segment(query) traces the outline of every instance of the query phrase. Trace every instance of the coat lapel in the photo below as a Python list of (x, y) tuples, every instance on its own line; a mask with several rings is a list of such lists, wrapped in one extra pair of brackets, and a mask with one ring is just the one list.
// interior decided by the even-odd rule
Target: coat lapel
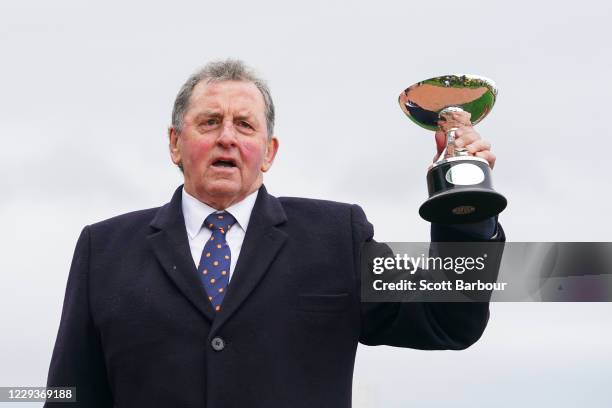
[(222, 326), (247, 298), (267, 272), (269, 266), (287, 239), (287, 234), (277, 228), (278, 225), (284, 223), (287, 219), (284, 211), (278, 199), (268, 194), (263, 185), (259, 191), (251, 216), (238, 260), (220, 310), (215, 317), (210, 333), (211, 337)]
[(148, 237), (155, 255), (170, 279), (187, 299), (211, 322), (215, 317), (215, 313), (212, 308), (199, 277), (191, 256), (182, 210), (182, 186), (175, 191), (170, 203), (160, 208), (150, 225), (155, 230)]

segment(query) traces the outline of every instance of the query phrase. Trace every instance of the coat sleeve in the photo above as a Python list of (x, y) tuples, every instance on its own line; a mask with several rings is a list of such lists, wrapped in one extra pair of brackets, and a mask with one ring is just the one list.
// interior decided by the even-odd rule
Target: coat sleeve
[[(361, 314), (360, 343), (368, 345), (387, 345), (428, 350), (445, 349), (459, 350), (467, 348), (478, 340), (483, 333), (489, 318), (489, 302), (466, 302), (462, 303), (442, 302), (360, 302)], [(371, 254), (391, 254), (390, 248), (373, 240), (373, 227), (367, 220), (361, 208), (353, 205), (352, 210), (353, 236), (358, 278), (361, 284), (361, 252), (364, 245), (369, 246), (367, 252)], [(501, 241), (505, 239), (500, 225), (496, 225), (498, 229), (495, 239)], [(458, 240), (461, 236), (460, 232), (454, 231), (458, 233), (451, 240)], [(463, 236), (463, 240), (469, 240), (470, 237)]]
[[(92, 321), (89, 304), (89, 297), (88, 278), (90, 259), (90, 228), (85, 226), (78, 240), (72, 261), (67, 284), (59, 328), (51, 360), (47, 382), (47, 387), (76, 387), (76, 396), (77, 402), (68, 404), (73, 408), (82, 407), (113, 407), (112, 397), (107, 379), (104, 357), (99, 335)], [(43, 407), (65, 406), (67, 404), (48, 402)]]

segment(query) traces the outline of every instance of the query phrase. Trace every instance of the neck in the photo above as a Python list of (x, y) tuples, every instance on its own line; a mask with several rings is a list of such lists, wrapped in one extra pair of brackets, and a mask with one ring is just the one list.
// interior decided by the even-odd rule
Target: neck
[(200, 193), (191, 189), (191, 187), (186, 184), (184, 186), (185, 191), (192, 196), (216, 210), (221, 211), (225, 210), (229, 207), (245, 199), (249, 195), (257, 190), (262, 186), (262, 182), (257, 183), (245, 193), (230, 195), (218, 194), (220, 195), (207, 194), (204, 192)]

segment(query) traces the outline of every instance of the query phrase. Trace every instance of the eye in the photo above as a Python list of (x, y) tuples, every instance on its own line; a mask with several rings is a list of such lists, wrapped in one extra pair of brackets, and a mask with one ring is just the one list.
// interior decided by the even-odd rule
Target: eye
[(239, 126), (249, 129), (253, 129), (253, 128), (248, 122), (244, 121), (239, 121), (238, 124)]
[(219, 118), (213, 117), (209, 118), (204, 118), (199, 122), (198, 127), (201, 131), (207, 131), (212, 130), (218, 126), (220, 122)]

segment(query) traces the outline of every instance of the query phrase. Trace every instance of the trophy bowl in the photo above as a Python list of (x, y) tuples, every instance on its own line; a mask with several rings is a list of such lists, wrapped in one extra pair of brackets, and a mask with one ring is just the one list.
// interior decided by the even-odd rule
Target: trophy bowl
[(460, 148), (454, 145), (455, 132), (461, 124), (453, 120), (454, 114), (460, 112), (469, 112), (469, 121), (472, 126), (483, 120), (491, 110), (497, 98), (497, 89), (493, 81), (487, 78), (475, 75), (444, 75), (416, 83), (403, 91), (399, 97), (399, 103), (402, 110), (414, 123), (430, 131), (444, 130), (446, 137), (446, 144), (437, 161), (433, 163), (427, 174), (429, 198), (420, 208), (419, 213), (427, 221), (445, 224), (459, 224), (479, 222), (496, 215), (505, 209), (507, 202), (504, 196), (493, 189), (489, 164), (485, 159), (471, 155), (466, 148)]

